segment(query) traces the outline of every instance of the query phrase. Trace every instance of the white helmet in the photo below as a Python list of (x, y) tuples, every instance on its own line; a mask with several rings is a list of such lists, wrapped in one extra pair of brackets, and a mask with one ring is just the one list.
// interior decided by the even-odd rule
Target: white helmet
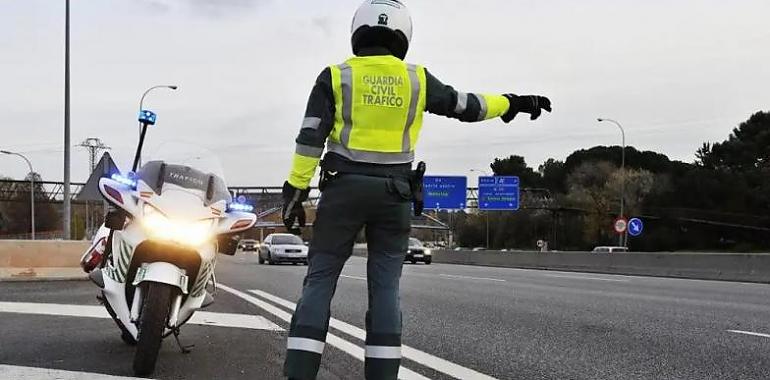
[(389, 46), (391, 49), (395, 47), (394, 55), (399, 56), (403, 59), (411, 41), (413, 25), (410, 13), (406, 6), (399, 0), (365, 0), (355, 13), (351, 28), (353, 48), (355, 53), (358, 47), (358, 43), (368, 39), (360, 35), (370, 28), (381, 30), (386, 29), (399, 41), (387, 41), (389, 45), (393, 44), (396, 46)]

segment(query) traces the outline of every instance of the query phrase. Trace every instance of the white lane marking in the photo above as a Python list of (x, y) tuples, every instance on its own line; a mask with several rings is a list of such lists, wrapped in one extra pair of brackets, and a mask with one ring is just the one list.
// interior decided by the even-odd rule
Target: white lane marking
[(726, 330), (729, 332), (759, 337), (770, 338), (770, 334), (766, 334), (754, 332), (737, 330)]
[[(0, 312), (10, 313), (43, 315), (110, 319), (110, 317), (105, 308), (101, 306), (34, 303), (0, 302)], [(281, 327), (261, 316), (241, 314), (219, 313), (197, 311), (193, 316), (188, 323), (198, 325), (238, 328), (273, 331), (284, 331)]]
[(284, 329), (261, 316), (243, 314), (221, 313), (198, 311), (193, 314), (193, 316), (188, 323), (200, 325), (236, 328), (252, 329), (257, 330), (284, 331)]
[(367, 278), (365, 277), (352, 276), (346, 275), (340, 275), (340, 277), (342, 277), (350, 279), (360, 280), (367, 281)]
[(590, 280), (600, 281), (617, 282), (629, 282), (629, 279), (617, 279), (598, 277), (587, 276), (567, 275), (545, 274), (542, 276), (546, 277), (559, 278), (571, 279)]
[(451, 278), (460, 279), (475, 280), (486, 281), (503, 282), (507, 282), (507, 280), (501, 279), (492, 278), (478, 277), (465, 276), (457, 275), (443, 274), (439, 274), (440, 277)]
[(83, 379), (96, 380), (139, 380), (139, 378), (129, 377), (114, 376), (95, 373), (61, 370), (42, 368), (18, 366), (4, 365), (0, 364), (0, 377), (4, 379), (27, 380), (53, 379), (60, 380), (79, 380)]
[[(238, 297), (289, 323), (291, 322), (292, 314), (289, 313), (253, 296), (222, 284), (218, 283), (218, 288), (228, 292), (237, 297)], [(331, 334), (327, 334), (326, 343), (343, 351), (361, 361), (365, 361), (365, 353), (364, 349), (348, 341)], [(430, 380), (430, 379), (403, 367), (400, 366), (398, 378), (405, 380)]]
[[(494, 380), (495, 378), (489, 376), (424, 352), (402, 344), (402, 353), (403, 357), (410, 359), (420, 364), (459, 379), (475, 379)], [(366, 337), (366, 332), (362, 329), (331, 317), (330, 322), (330, 326), (360, 340), (364, 341)], [(282, 306), (292, 310), (296, 309), (296, 304), (260, 290), (250, 290), (250, 292)]]

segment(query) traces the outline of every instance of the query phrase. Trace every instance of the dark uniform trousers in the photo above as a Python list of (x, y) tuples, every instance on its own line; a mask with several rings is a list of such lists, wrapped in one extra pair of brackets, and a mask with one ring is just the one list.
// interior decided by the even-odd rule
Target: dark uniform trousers
[(290, 378), (303, 379), (316, 379), (329, 325), (331, 301), (335, 292), (338, 279), (346, 260), (350, 257), (357, 234), (364, 228), (368, 245), (367, 277), (368, 285), (368, 309), (365, 320), (366, 326), (365, 375), (367, 379), (396, 379), (400, 365), (401, 323), (399, 284), (410, 231), (411, 191), (407, 179), (386, 178), (349, 174), (339, 174), (327, 183), (318, 206), (313, 235), (309, 250), (309, 266), (302, 293), (291, 323), (288, 342), (288, 351), (283, 373)]

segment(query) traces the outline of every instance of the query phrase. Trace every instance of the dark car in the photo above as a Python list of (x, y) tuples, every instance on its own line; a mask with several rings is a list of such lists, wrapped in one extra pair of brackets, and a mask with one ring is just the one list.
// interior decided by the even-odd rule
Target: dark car
[(256, 240), (248, 239), (241, 239), (239, 242), (239, 247), (242, 251), (246, 252), (250, 251), (255, 253), (258, 249), (259, 244)]
[(415, 238), (410, 238), (408, 251), (405, 258), (405, 261), (409, 261), (414, 264), (418, 262), (422, 262), (426, 264), (426, 265), (430, 265), (432, 261), (432, 254), (431, 250), (425, 247), (421, 241)]

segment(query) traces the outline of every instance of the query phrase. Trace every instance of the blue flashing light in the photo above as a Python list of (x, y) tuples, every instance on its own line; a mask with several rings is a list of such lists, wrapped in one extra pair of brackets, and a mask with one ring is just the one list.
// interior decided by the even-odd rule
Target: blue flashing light
[(136, 188), (137, 187), (137, 183), (134, 179), (127, 177), (125, 177), (119, 174), (112, 174), (111, 179), (121, 184), (132, 188)]
[(141, 110), (139, 113), (138, 121), (144, 124), (151, 125), (155, 125), (157, 120), (157, 116), (154, 112), (147, 110)]
[(231, 211), (252, 212), (254, 209), (254, 207), (250, 205), (241, 203), (232, 203), (228, 205), (228, 210)]

